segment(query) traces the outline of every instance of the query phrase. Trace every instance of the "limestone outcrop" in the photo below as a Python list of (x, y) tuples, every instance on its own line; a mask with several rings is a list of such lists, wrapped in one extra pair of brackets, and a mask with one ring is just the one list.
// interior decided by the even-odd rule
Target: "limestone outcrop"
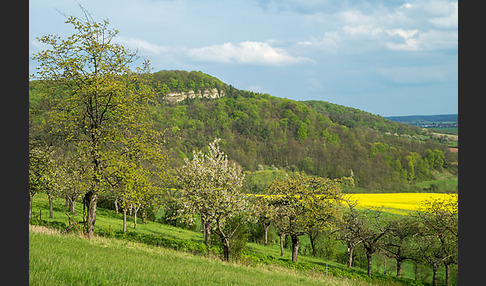
[(196, 92), (195, 93), (192, 89), (186, 92), (170, 92), (165, 95), (165, 98), (167, 102), (174, 104), (184, 100), (187, 98), (197, 98), (195, 97), (214, 99), (219, 98), (225, 96), (224, 91), (218, 91), (218, 89), (214, 88), (212, 89), (206, 89), (201, 92), (200, 90)]

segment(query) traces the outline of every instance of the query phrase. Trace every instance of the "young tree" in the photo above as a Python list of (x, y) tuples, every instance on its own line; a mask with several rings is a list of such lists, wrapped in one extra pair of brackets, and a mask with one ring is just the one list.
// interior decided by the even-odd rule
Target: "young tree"
[(57, 97), (52, 92), (45, 95), (53, 105), (53, 109), (50, 123), (53, 133), (63, 137), (66, 141), (74, 144), (82, 156), (81, 160), (87, 167), (83, 177), (88, 186), (83, 199), (86, 211), (86, 233), (89, 238), (93, 237), (95, 224), (98, 197), (106, 181), (106, 173), (110, 160), (124, 152), (133, 152), (132, 142), (123, 139), (124, 134), (131, 132), (139, 143), (160, 145), (157, 141), (158, 136), (150, 131), (147, 113), (149, 103), (154, 103), (153, 99), (155, 94), (145, 83), (143, 75), (149, 72), (148, 61), (134, 72), (129, 66), (136, 60), (136, 55), (113, 41), (118, 31), (109, 29), (107, 20), (95, 22), (83, 7), (84, 19), (72, 16), (67, 17), (66, 23), (72, 25), (75, 31), (72, 35), (64, 39), (57, 35), (47, 35), (37, 39), (38, 41), (51, 47), (33, 55), (33, 59), (40, 62), (37, 77), (52, 90), (62, 90)]
[(344, 242), (347, 246), (347, 250), (349, 254), (348, 263), (348, 268), (353, 266), (353, 257), (354, 248), (363, 241), (360, 235), (364, 226), (364, 221), (358, 213), (355, 208), (358, 202), (354, 201), (347, 201), (347, 203), (349, 210), (344, 213), (342, 221), (340, 225), (340, 230), (339, 234), (340, 240)]
[(263, 239), (265, 247), (268, 244), (268, 231), (272, 223), (275, 219), (276, 212), (275, 211), (275, 206), (271, 202), (271, 198), (267, 196), (258, 196), (252, 198), (252, 202), (255, 206), (256, 211), (256, 215), (259, 221), (262, 225), (264, 231), (264, 235)]
[(340, 216), (340, 210), (339, 205), (342, 197), (339, 185), (337, 181), (318, 177), (312, 177), (299, 176), (283, 180), (277, 179), (270, 183), (267, 187), (265, 191), (271, 198), (277, 214), (276, 221), (283, 233), (290, 235), (292, 243), (292, 260), (297, 263), (298, 261), (298, 252), (300, 241), (299, 237), (307, 233), (312, 228), (317, 225), (331, 223)]
[[(194, 218), (193, 214), (198, 213), (203, 223), (203, 229), (206, 245), (209, 246), (209, 242), (210, 231), (213, 231), (221, 240), (223, 247), (224, 260), (229, 261), (231, 250), (231, 241), (238, 228), (244, 221), (252, 218), (251, 209), (245, 196), (240, 193), (244, 178), (241, 167), (235, 162), (230, 161), (225, 153), (220, 150), (219, 143), (220, 139), (216, 138), (212, 143), (209, 143), (209, 149), (208, 153), (198, 152), (194, 151), (192, 160), (185, 158), (184, 164), (178, 171), (181, 193), (181, 208), (178, 214), (180, 218), (190, 221)], [(238, 222), (229, 224), (232, 219), (236, 219)]]
[(141, 208), (150, 203), (158, 196), (162, 194), (164, 188), (166, 188), (171, 178), (166, 153), (161, 150), (161, 146), (157, 146), (155, 137), (151, 141), (155, 144), (147, 144), (136, 135), (128, 131), (122, 132), (123, 136), (117, 144), (124, 147), (123, 153), (116, 150), (111, 150), (112, 154), (107, 161), (106, 174), (106, 182), (105, 187), (112, 188), (112, 193), (117, 201), (119, 201), (123, 212), (123, 229), (126, 233), (126, 214), (129, 209), (134, 216), (134, 229), (136, 229), (138, 212)]
[(413, 239), (418, 235), (419, 231), (415, 220), (408, 216), (391, 219), (389, 222), (389, 232), (385, 235), (384, 242), (384, 248), (386, 255), (396, 260), (396, 276), (400, 279), (402, 272), (402, 263), (406, 260), (413, 260), (413, 252), (417, 250), (413, 247)]
[(433, 273), (433, 285), (437, 285), (437, 277), (438, 267), (443, 263), (446, 268), (446, 284), (449, 284), (449, 267), (453, 264), (457, 264), (458, 252), (458, 201), (456, 195), (451, 195), (445, 199), (425, 200), (421, 208), (415, 215), (418, 220), (418, 224), (420, 228), (420, 241), (418, 244), (419, 252), (419, 259), (427, 263), (432, 267)]
[(49, 163), (49, 149), (46, 147), (38, 146), (31, 142), (29, 142), (29, 207), (29, 219), (32, 219), (32, 201), (34, 196), (39, 192), (44, 190), (49, 187), (50, 168)]
[(381, 210), (374, 210), (368, 209), (358, 212), (355, 208), (357, 202), (348, 202), (349, 210), (344, 216), (343, 222), (341, 226), (341, 240), (345, 242), (348, 246), (349, 258), (348, 268), (352, 266), (353, 258), (353, 252), (355, 245), (362, 244), (365, 249), (368, 265), (368, 276), (371, 276), (372, 262), (372, 255), (382, 247), (383, 244), (382, 237), (390, 230), (381, 217)]
[(383, 246), (383, 237), (389, 230), (388, 226), (387, 226), (385, 221), (381, 218), (382, 210), (365, 210), (363, 220), (363, 227), (360, 232), (359, 236), (365, 249), (368, 263), (368, 276), (371, 276), (372, 264), (372, 255), (377, 251)]

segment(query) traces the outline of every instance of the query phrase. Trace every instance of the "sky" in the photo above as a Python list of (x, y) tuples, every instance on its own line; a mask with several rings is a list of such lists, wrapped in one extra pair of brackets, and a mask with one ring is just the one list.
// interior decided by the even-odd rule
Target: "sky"
[[(29, 55), (45, 49), (35, 38), (54, 33), (64, 38), (74, 33), (71, 24), (66, 24), (63, 14), (84, 17), (78, 3), (86, 9), (96, 21), (109, 20), (110, 27), (119, 31), (115, 41), (129, 49), (138, 51), (140, 66), (144, 58), (150, 60), (153, 70), (197, 70), (216, 77), (235, 88), (270, 94), (274, 96), (296, 100), (321, 100), (355, 108), (383, 116), (449, 114), (458, 113), (458, 2), (446, 0), (389, 0), (383, 1), (371, 0), (158, 0), (29, 0)], [(29, 74), (35, 73), (38, 63), (29, 58)]]

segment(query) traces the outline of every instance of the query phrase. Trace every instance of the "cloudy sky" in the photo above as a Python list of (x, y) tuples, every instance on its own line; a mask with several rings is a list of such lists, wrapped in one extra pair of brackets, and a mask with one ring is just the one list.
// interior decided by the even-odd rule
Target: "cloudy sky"
[[(149, 59), (155, 71), (176, 69), (201, 71), (214, 76), (235, 87), (297, 100), (322, 100), (356, 108), (384, 116), (426, 114), (446, 114), (458, 112), (458, 2), (446, 0), (364, 0), (146, 0), (79, 0), (80, 4), (98, 21), (108, 19), (112, 28), (119, 30), (116, 41), (138, 52), (141, 57)], [(83, 16), (75, 0), (29, 0), (29, 54), (39, 51), (44, 48), (34, 39), (47, 34), (70, 35), (73, 31), (59, 11), (69, 15)], [(34, 74), (37, 63), (29, 60), (29, 72)]]

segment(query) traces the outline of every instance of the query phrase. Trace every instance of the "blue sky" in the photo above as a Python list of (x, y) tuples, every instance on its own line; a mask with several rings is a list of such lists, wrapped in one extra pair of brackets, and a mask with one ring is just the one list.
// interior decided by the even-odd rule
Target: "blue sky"
[[(322, 100), (356, 108), (384, 116), (458, 113), (458, 2), (445, 0), (398, 1), (318, 0), (209, 0), (202, 1), (176, 0), (79, 0), (80, 4), (89, 11), (96, 21), (108, 19), (112, 28), (119, 30), (116, 41), (133, 50), (137, 49), (140, 57), (150, 59), (154, 71), (175, 69), (203, 71), (237, 88), (255, 91), (296, 100)], [(58, 10), (68, 15), (83, 16), (75, 0), (29, 0), (29, 55), (45, 48), (34, 39), (47, 34), (70, 35), (73, 31)], [(29, 60), (29, 72), (34, 73), (37, 62)]]

